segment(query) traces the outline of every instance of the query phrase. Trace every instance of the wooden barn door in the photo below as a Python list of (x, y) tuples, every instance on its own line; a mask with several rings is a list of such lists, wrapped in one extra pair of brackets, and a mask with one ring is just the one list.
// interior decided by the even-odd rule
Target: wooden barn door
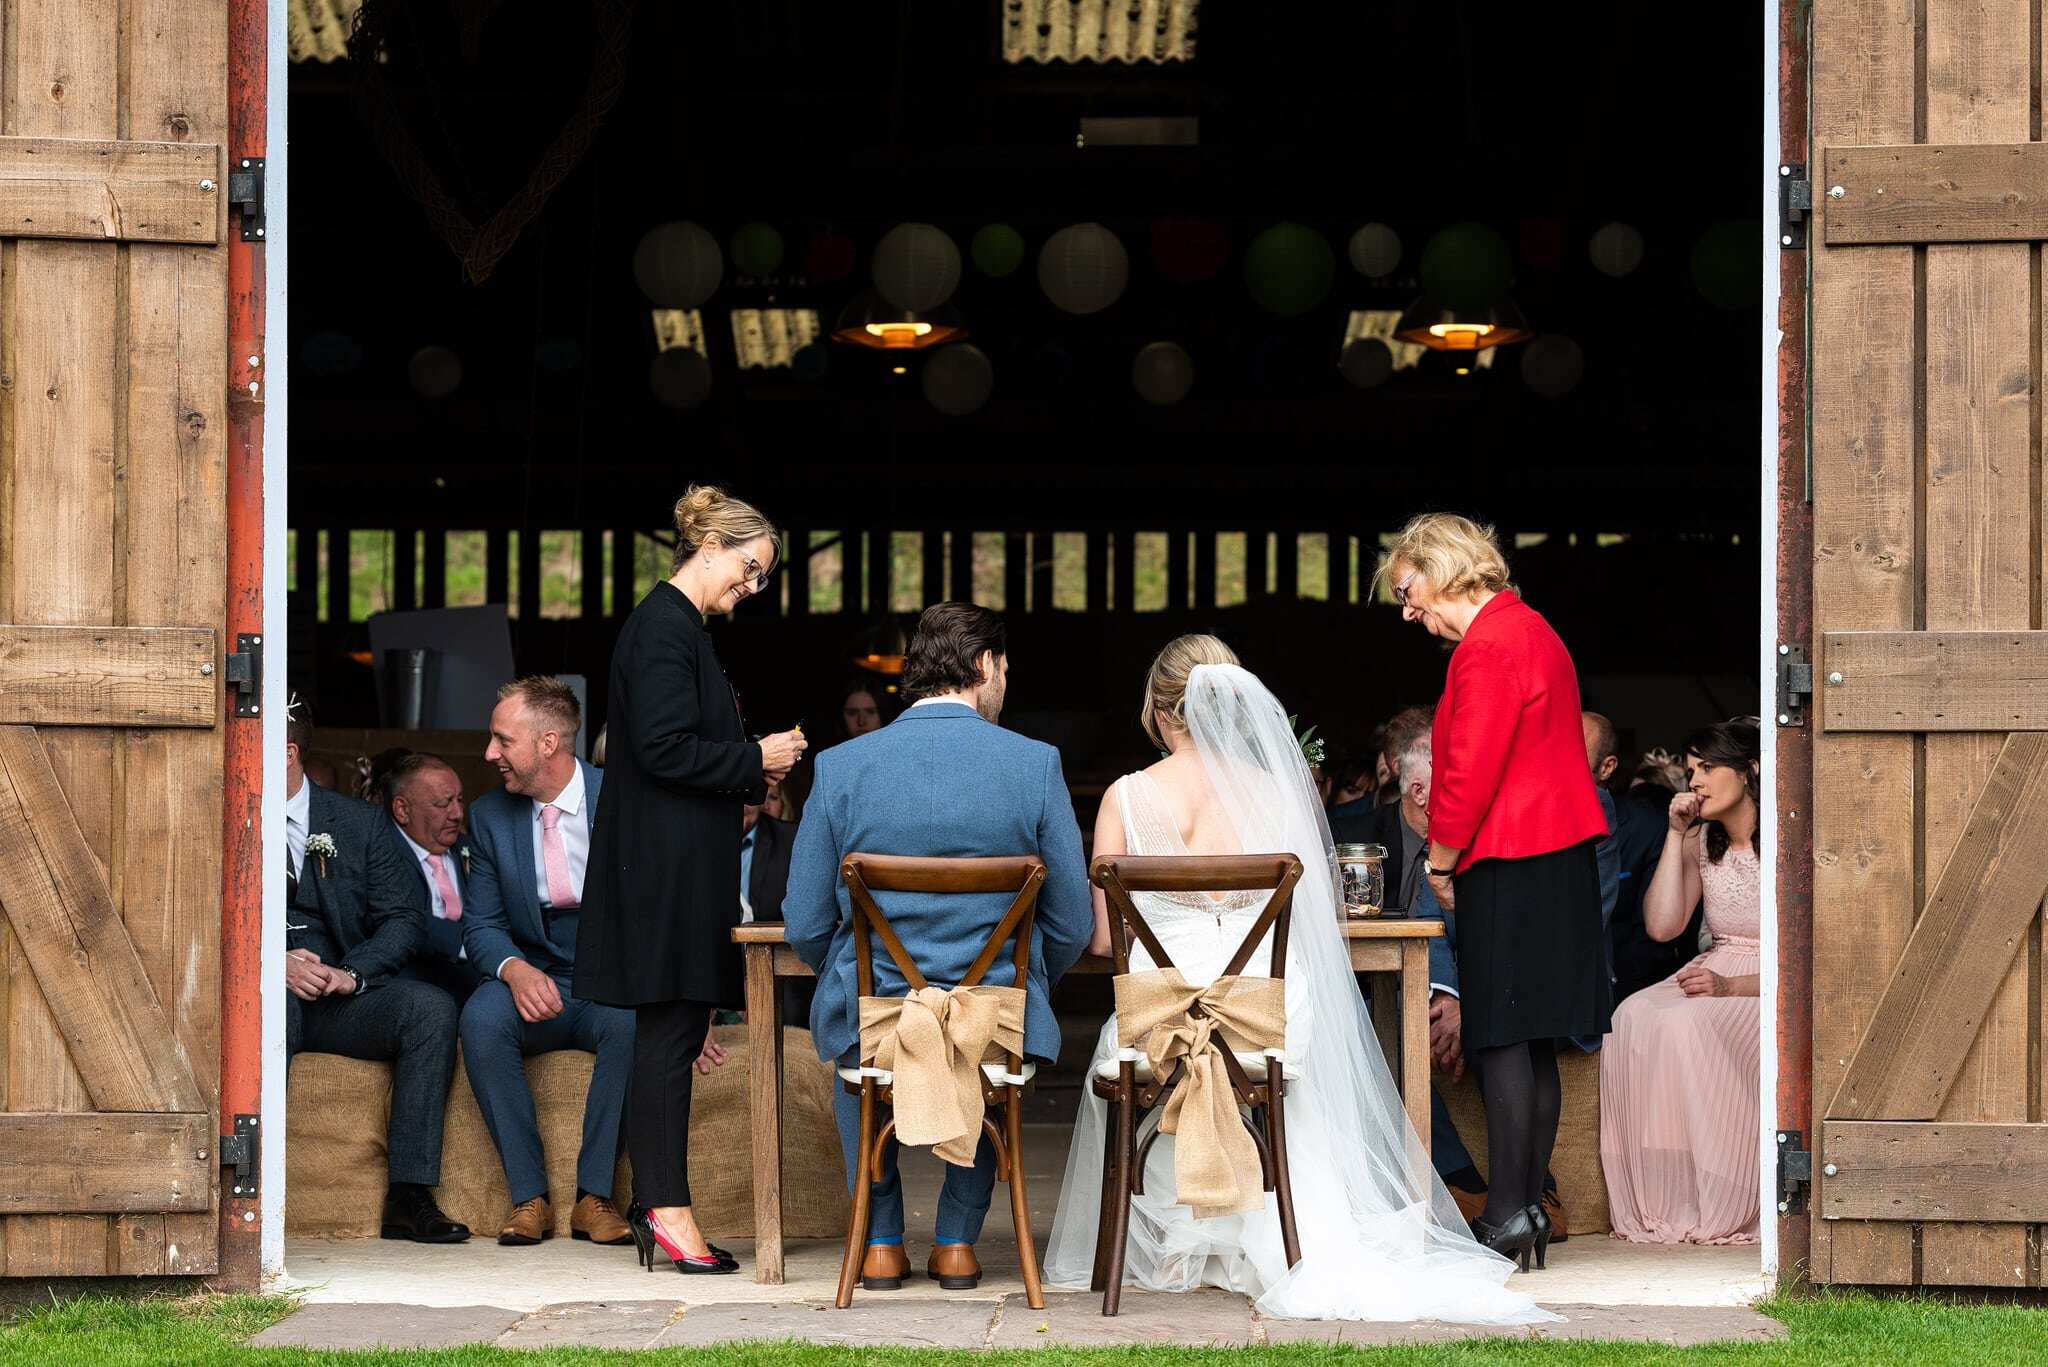
[(228, 341), (227, 0), (8, 0), (0, 42), (0, 690), (0, 1270), (9, 1276), (212, 1273), (218, 1260), (220, 962)]
[(2042, 254), (2048, 223), (2048, 146), (2041, 142), (2042, 0), (1816, 0), (1811, 11), (1811, 433), (1813, 520), (1813, 1098), (1816, 1121), (1810, 1276), (1821, 1283), (2042, 1286), (2041, 1229), (2048, 1220), (2048, 1125), (2044, 1125), (2042, 897), (2048, 888), (2048, 636), (2042, 622)]

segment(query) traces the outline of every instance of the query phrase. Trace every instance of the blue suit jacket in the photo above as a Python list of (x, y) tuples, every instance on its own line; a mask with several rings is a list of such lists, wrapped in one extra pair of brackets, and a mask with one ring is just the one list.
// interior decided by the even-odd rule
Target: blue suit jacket
[[(1093, 931), (1094, 917), (1079, 831), (1056, 749), (992, 725), (963, 703), (934, 703), (909, 709), (885, 728), (821, 753), (796, 838), (783, 909), (788, 943), (819, 975), (810, 1021), (820, 1057), (836, 1060), (858, 1041), (858, 993), (848, 894), (838, 873), (843, 856), (854, 852), (940, 857), (1039, 855), (1049, 870), (1037, 901), (1034, 943), (1030, 954), (1025, 1053), (1044, 1062), (1056, 1059), (1060, 1032), (1048, 999), (1050, 986), (1078, 959)], [(930, 983), (956, 986), (1012, 899), (1011, 894), (937, 895), (884, 892), (876, 900)], [(905, 990), (901, 974), (878, 943), (874, 958), (878, 992), (893, 996)], [(1014, 986), (1013, 956), (1006, 953), (987, 971), (986, 983)]]
[[(458, 962), (463, 945), (462, 923), (437, 917), (432, 912), (433, 901), (425, 871), (401, 831), (399, 845), (413, 874), (421, 906), (426, 909), (426, 944), (420, 953), (452, 962)], [(474, 857), (474, 845), (469, 835), (460, 835), (448, 852), (453, 870), (452, 876), (466, 913), (469, 901), (469, 866)]]
[[(574, 967), (575, 938), (551, 939), (536, 886), (532, 799), (498, 788), (478, 798), (469, 809), (475, 852), (460, 926), (470, 962), (487, 977), (496, 977), (498, 967), (507, 959), (517, 957), (552, 975), (565, 975)], [(585, 789), (582, 819), (593, 826), (603, 773), (579, 759)]]

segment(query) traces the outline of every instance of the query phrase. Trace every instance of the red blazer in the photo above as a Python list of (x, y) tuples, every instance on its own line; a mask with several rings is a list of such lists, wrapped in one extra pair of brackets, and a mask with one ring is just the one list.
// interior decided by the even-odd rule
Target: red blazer
[(1478, 859), (1526, 857), (1555, 851), (1608, 834), (1587, 761), (1575, 668), (1562, 641), (1543, 618), (1511, 591), (1500, 592), (1483, 606), (1452, 655), (1433, 726), (1429, 837), (1461, 852), (1459, 873)]

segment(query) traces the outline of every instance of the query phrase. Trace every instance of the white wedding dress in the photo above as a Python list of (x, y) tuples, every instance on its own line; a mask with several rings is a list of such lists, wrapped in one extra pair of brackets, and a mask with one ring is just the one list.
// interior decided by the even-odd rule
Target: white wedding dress
[[(1128, 852), (1134, 855), (1293, 852), (1307, 870), (1296, 890), (1286, 976), (1287, 1138), (1301, 1261), (1288, 1269), (1272, 1195), (1261, 1210), (1201, 1220), (1174, 1199), (1173, 1137), (1163, 1135), (1151, 1146), (1143, 1195), (1134, 1196), (1126, 1252), (1125, 1283), (1166, 1292), (1211, 1285), (1254, 1296), (1260, 1313), (1277, 1318), (1446, 1321), (1512, 1326), (1560, 1319), (1505, 1283), (1514, 1265), (1474, 1242), (1408, 1120), (1373, 1033), (1337, 923), (1337, 877), (1328, 828), (1282, 707), (1252, 674), (1236, 666), (1199, 666), (1186, 694), (1190, 731), (1235, 832), (1238, 848), (1188, 851), (1157, 783), (1140, 771), (1114, 785)], [(1269, 894), (1256, 891), (1215, 900), (1205, 894), (1137, 894), (1134, 901), (1190, 984), (1208, 983), (1226, 966)], [(1093, 1274), (1107, 1105), (1088, 1089), (1083, 1095), (1043, 1273), (1050, 1285), (1087, 1287)], [(1118, 1055), (1114, 1017), (1100, 1034), (1090, 1071)], [(1271, 957), (1267, 944), (1246, 964), (1245, 973), (1261, 973)], [(1142, 945), (1131, 945), (1132, 970), (1155, 967)]]

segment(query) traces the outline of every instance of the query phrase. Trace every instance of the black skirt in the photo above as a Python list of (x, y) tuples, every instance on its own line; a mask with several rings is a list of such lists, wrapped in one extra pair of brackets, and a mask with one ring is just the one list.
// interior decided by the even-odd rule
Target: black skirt
[(1455, 878), (1455, 912), (1463, 1046), (1466, 1052), (1531, 1040), (1603, 1035), (1610, 1030), (1612, 1009), (1594, 842), (1590, 840), (1565, 849), (1530, 857), (1481, 859)]

